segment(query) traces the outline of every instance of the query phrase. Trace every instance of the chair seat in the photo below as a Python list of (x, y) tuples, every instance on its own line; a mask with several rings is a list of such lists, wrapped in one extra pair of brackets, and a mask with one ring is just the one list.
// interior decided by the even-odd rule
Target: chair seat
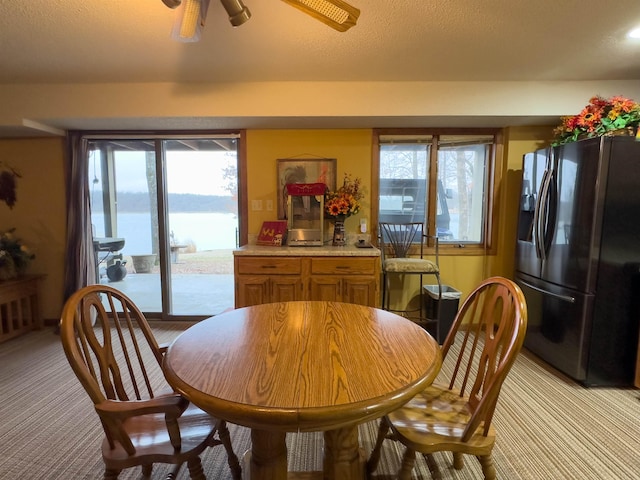
[(484, 424), (481, 424), (469, 441), (463, 442), (461, 438), (471, 416), (468, 405), (468, 398), (463, 397), (443, 386), (432, 385), (417, 395), (401, 408), (388, 414), (387, 417), (396, 438), (413, 450), (427, 454), (439, 451), (448, 451), (481, 455), (489, 455), (495, 442), (495, 430), (491, 424), (487, 437), (483, 435)]
[(438, 265), (431, 260), (415, 258), (387, 258), (383, 264), (383, 271), (389, 273), (438, 273), (439, 271)]
[(176, 452), (170, 442), (164, 413), (139, 416), (127, 419), (124, 423), (124, 428), (128, 434), (136, 450), (136, 454), (130, 457), (120, 444), (116, 443), (116, 448), (111, 449), (106, 436), (102, 444), (102, 451), (104, 459), (112, 466), (121, 469), (145, 463), (181, 463), (185, 460), (175, 462), (179, 456), (198, 455), (208, 446), (212, 444), (216, 430), (217, 419), (209, 415), (191, 403), (178, 419), (181, 441), (181, 450)]

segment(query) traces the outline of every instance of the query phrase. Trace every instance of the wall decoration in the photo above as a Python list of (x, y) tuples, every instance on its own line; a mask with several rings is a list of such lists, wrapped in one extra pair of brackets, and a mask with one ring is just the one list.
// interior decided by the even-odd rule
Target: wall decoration
[(16, 203), (16, 182), (17, 178), (21, 178), (21, 176), (16, 170), (2, 162), (0, 162), (0, 201), (4, 201), (11, 210)]
[(279, 197), (277, 202), (278, 206), (277, 210), (278, 219), (286, 219), (287, 213), (287, 197), (286, 184), (293, 183), (323, 183), (327, 186), (329, 190), (335, 190), (336, 184), (336, 169), (337, 159), (332, 159), (323, 158), (319, 159), (277, 159), (277, 189)]

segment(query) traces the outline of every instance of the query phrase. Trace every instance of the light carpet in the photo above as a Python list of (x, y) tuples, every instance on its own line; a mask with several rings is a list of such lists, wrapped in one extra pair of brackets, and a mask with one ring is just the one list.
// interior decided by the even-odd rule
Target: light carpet
[[(519, 357), (503, 388), (494, 420), (498, 435), (494, 456), (498, 480), (543, 480), (560, 479), (611, 480), (640, 478), (640, 393), (637, 389), (584, 388), (524, 351)], [(90, 400), (72, 372), (63, 352), (59, 337), (47, 329), (29, 333), (0, 345), (0, 449), (0, 478), (61, 480), (102, 478), (103, 468), (100, 452), (102, 430)], [(287, 435), (290, 470), (320, 470), (322, 463), (322, 433), (302, 433)], [(480, 468), (476, 459), (468, 458), (464, 469), (457, 472), (450, 466), (450, 455), (435, 454), (443, 479), (462, 480), (483, 479)], [(223, 448), (212, 448), (203, 454), (203, 464), (208, 480), (231, 480)], [(386, 440), (382, 453), (381, 464), (372, 479), (390, 480), (398, 467), (402, 446)], [(189, 324), (153, 322), (153, 328), (159, 342), (171, 341)], [(249, 429), (229, 424), (235, 451), (240, 456), (251, 447)], [(360, 426), (361, 446), (367, 454), (372, 450), (378, 422), (369, 422)], [(419, 456), (414, 473), (414, 479), (431, 479), (424, 459)], [(121, 479), (141, 479), (140, 469), (129, 469), (120, 475)], [(153, 478), (164, 478), (170, 468), (157, 465)], [(188, 479), (187, 470), (184, 466), (178, 478)]]

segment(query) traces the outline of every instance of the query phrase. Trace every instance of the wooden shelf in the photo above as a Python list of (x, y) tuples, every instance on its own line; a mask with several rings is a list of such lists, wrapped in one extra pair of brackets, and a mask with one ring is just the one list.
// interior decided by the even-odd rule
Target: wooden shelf
[(26, 275), (17, 278), (0, 282), (0, 343), (32, 330), (42, 328), (42, 319), (39, 307), (38, 296), (38, 285), (41, 275)]

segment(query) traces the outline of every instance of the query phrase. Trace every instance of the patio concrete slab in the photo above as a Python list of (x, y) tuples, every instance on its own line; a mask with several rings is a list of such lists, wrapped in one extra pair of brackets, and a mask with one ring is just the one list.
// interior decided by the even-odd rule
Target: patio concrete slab
[[(234, 306), (234, 279), (232, 274), (172, 274), (172, 294), (173, 309), (172, 314), (178, 316), (212, 316)], [(154, 273), (146, 274), (129, 273), (123, 280), (116, 282), (109, 282), (106, 276), (101, 279), (101, 283), (106, 283), (124, 292), (135, 302), (142, 312), (149, 315), (162, 312), (161, 299), (160, 276)]]

